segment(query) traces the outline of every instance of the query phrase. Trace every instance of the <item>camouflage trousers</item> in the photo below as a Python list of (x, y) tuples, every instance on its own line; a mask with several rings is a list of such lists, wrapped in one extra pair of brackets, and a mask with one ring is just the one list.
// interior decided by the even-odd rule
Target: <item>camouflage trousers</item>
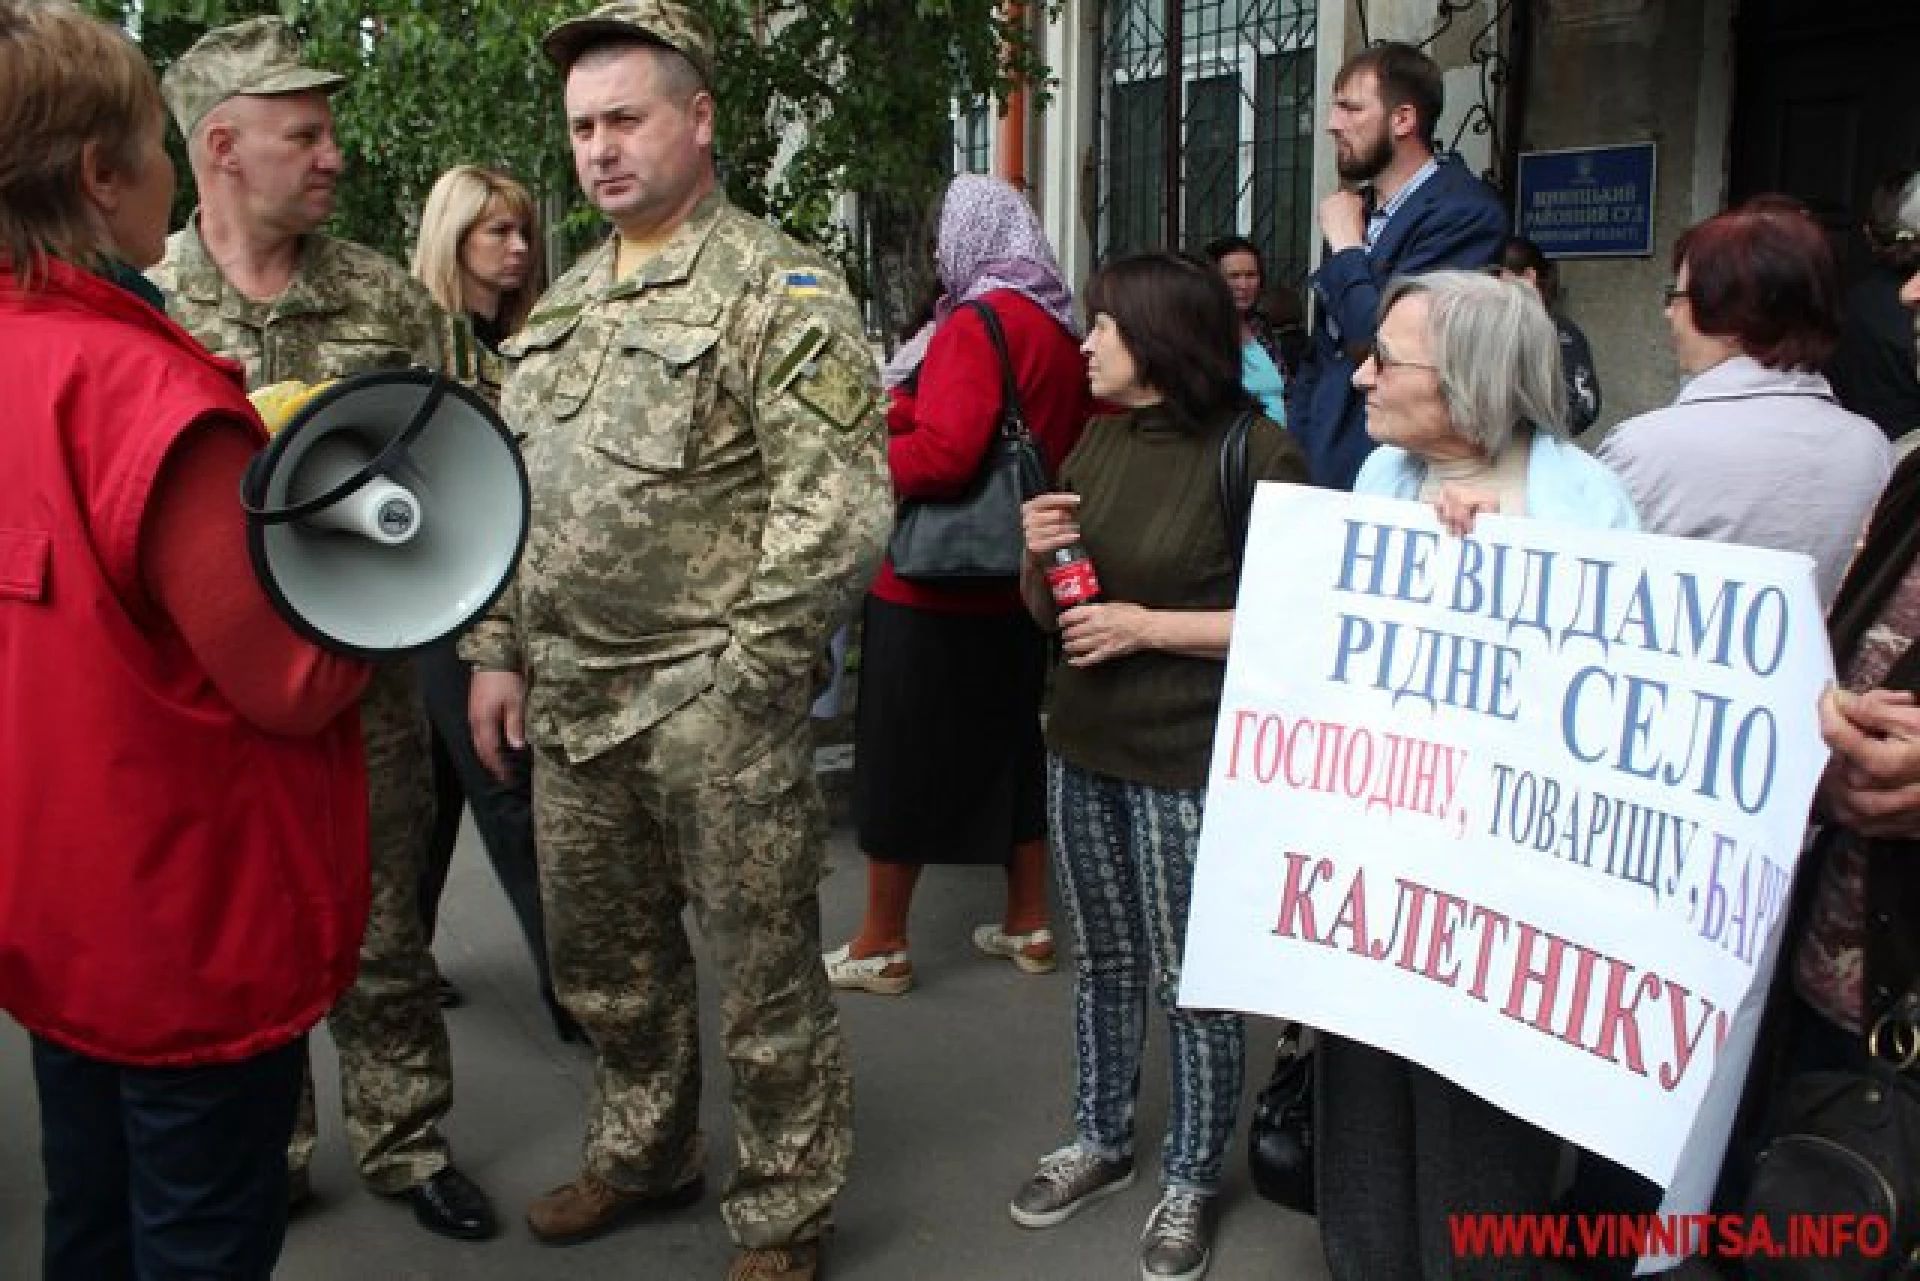
[(703, 1142), (698, 1125), (700, 1054), (694, 959), (682, 917), (688, 904), (718, 974), (722, 1049), (731, 1069), (737, 1167), (721, 1206), (732, 1236), (742, 1247), (774, 1246), (817, 1237), (846, 1178), (852, 1143), (852, 1089), (836, 1011), (821, 962), (818, 887), (824, 868), (824, 824), (805, 719), (744, 716), (709, 691), (650, 730), (587, 762), (572, 763), (552, 745), (537, 746), (533, 773), (536, 837), (554, 987), (596, 1046), (597, 1068), (584, 1145), (586, 1169), (623, 1190), (660, 1191), (685, 1183), (702, 1170)]
[[(446, 1166), (451, 1158), (437, 1125), (452, 1105), (450, 1049), (419, 904), (420, 876), (432, 818), (433, 800), (427, 730), (411, 663), (390, 660), (381, 667), (360, 703), (370, 788), (371, 906), (355, 983), (340, 999), (327, 1020), (339, 1054), (346, 1136), (360, 1175), (376, 1193), (402, 1193)], [(310, 1166), (318, 1132), (310, 1067), (287, 1160), (291, 1170), (303, 1171)]]

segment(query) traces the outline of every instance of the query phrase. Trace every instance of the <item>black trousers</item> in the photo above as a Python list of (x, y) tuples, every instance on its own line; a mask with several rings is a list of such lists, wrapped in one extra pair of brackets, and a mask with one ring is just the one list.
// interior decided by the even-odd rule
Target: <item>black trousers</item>
[(544, 998), (554, 1010), (531, 814), (531, 752), (517, 753), (512, 782), (503, 783), (487, 771), (474, 750), (467, 714), (472, 668), (458, 656), (453, 640), (416, 654), (416, 666), (433, 736), (436, 807), (435, 827), (422, 876), (420, 905), (430, 939), (459, 829), (463, 802), (472, 808), (476, 824), (492, 866), (530, 948)]
[(1354, 1040), (1321, 1034), (1316, 1067), (1318, 1221), (1332, 1281), (1537, 1281), (1547, 1273), (1538, 1258), (1456, 1257), (1447, 1225), (1450, 1213), (1540, 1214), (1549, 1208), (1561, 1141), (1413, 1062)]
[(305, 1039), (237, 1063), (177, 1069), (133, 1068), (94, 1059), (35, 1037), (32, 1043), (47, 1190), (42, 1275), (45, 1281), (268, 1281), (281, 1250), (287, 1217), (286, 1148), (292, 1132), (305, 1058)]

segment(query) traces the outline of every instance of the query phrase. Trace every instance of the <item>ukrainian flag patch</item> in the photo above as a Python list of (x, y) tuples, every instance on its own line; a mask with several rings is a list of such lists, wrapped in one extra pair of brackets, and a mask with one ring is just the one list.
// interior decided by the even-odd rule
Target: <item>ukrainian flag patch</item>
[(789, 271), (784, 274), (785, 293), (789, 298), (822, 296), (826, 291), (817, 275), (811, 272), (799, 271)]

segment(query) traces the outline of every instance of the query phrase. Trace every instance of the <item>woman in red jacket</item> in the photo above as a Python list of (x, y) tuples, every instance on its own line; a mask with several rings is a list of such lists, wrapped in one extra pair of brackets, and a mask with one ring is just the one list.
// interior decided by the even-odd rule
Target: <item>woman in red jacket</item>
[[(906, 919), (924, 863), (998, 864), (1007, 867), (1008, 895), (1004, 918), (974, 930), (975, 947), (1036, 974), (1055, 968), (1055, 946), (1047, 921), (1044, 783), (1039, 711), (1047, 662), (1046, 643), (1024, 610), (1015, 582), (965, 587), (903, 580), (884, 564), (865, 603), (855, 738), (854, 812), (859, 843), (870, 859), (868, 906), (857, 937), (824, 957), (834, 987), (893, 995), (912, 986)], [(1017, 190), (997, 179), (964, 174), (953, 181), (942, 201), (935, 249), (942, 292), (931, 323), (890, 364), (889, 460), (897, 498), (952, 498), (964, 490), (980, 468), (999, 425), (1003, 395), (1001, 356), (973, 303), (984, 304), (999, 322), (1026, 421), (1051, 473), (1072, 448), (1089, 413), (1089, 392), (1073, 326), (1071, 296), (1033, 210)]]
[(285, 1154), (299, 1090), (305, 1033), (352, 978), (367, 905), (365, 781), (355, 706), (366, 670), (310, 648), (275, 613), (251, 572), (237, 487), (264, 434), (234, 366), (210, 356), (160, 312), (158, 295), (136, 272), (161, 258), (174, 186), (160, 96), (147, 62), (124, 35), (63, 4), (0, 5), (0, 382), (9, 397), (0, 447), (0, 845), (0, 1005), (31, 1033), (47, 1190), (43, 1274), (50, 1281), (268, 1278), (280, 1248), (286, 1207)]

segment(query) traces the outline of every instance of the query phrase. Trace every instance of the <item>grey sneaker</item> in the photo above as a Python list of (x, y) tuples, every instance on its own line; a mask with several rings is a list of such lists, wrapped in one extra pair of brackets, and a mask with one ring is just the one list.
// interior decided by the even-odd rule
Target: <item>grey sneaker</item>
[(1073, 1144), (1042, 1157), (1035, 1174), (1019, 1189), (1009, 1207), (1012, 1219), (1025, 1228), (1047, 1228), (1062, 1222), (1090, 1203), (1124, 1190), (1134, 1182), (1135, 1173), (1132, 1159), (1110, 1160), (1101, 1158)]
[(1148, 1219), (1141, 1241), (1141, 1281), (1198, 1281), (1208, 1270), (1212, 1229), (1211, 1198), (1170, 1190), (1165, 1192)]

